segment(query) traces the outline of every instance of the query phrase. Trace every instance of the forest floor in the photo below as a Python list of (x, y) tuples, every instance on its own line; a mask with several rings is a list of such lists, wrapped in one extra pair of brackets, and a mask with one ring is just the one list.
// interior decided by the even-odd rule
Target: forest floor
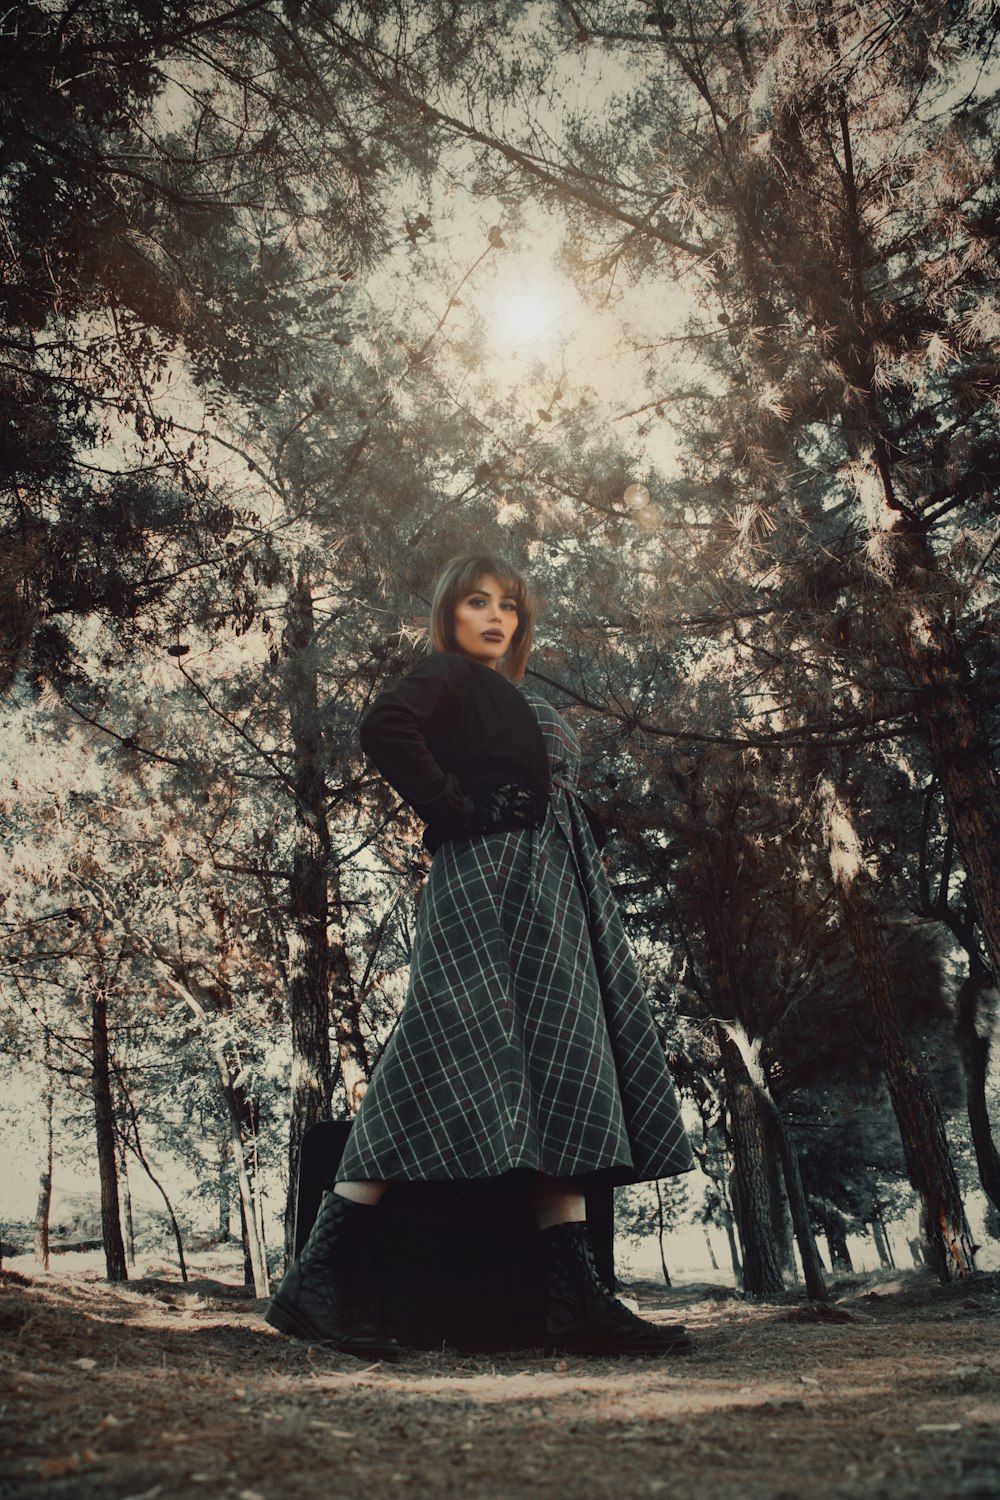
[(111, 1287), (91, 1271), (38, 1277), (0, 1272), (0, 1399), (6, 1432), (0, 1496), (29, 1500), (347, 1500), (509, 1500), (600, 1500), (696, 1494), (699, 1500), (997, 1500), (1000, 1482), (1000, 1275), (986, 1275), (944, 1289), (918, 1274), (842, 1283), (828, 1309), (802, 1303), (748, 1304), (704, 1285), (668, 1292), (644, 1282), (630, 1288), (646, 1315), (688, 1322), (697, 1341), (693, 1354), (665, 1359), (559, 1359), (533, 1354), (478, 1355), (414, 1352), (395, 1364), (366, 1365), (348, 1356), (289, 1340), (267, 1327), (249, 1290), (208, 1274), (204, 1260), (188, 1285), (154, 1276)]

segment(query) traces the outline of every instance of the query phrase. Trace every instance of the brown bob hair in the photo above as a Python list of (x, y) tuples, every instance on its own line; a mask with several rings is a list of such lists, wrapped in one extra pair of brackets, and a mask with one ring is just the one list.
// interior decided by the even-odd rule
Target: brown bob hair
[(464, 554), (449, 560), (438, 580), (431, 607), (429, 637), (432, 647), (439, 651), (458, 651), (454, 634), (454, 614), (456, 606), (462, 599), (475, 591), (486, 576), (493, 576), (499, 581), (504, 592), (514, 599), (518, 614), (518, 624), (506, 656), (500, 663), (500, 670), (513, 682), (519, 682), (524, 674), (534, 634), (534, 607), (531, 593), (523, 576), (503, 560), (483, 555)]

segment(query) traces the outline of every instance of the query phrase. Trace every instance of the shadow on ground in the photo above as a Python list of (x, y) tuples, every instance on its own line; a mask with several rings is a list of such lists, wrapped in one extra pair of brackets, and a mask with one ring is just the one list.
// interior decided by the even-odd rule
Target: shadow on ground
[(366, 1366), (346, 1356), (285, 1339), (268, 1328), (245, 1288), (206, 1279), (184, 1285), (152, 1277), (115, 1288), (91, 1277), (27, 1279), (9, 1275), (0, 1279), (0, 1376), (7, 1419), (7, 1450), (0, 1495), (52, 1500), (188, 1500), (192, 1496), (277, 1500), (405, 1495), (408, 1500), (483, 1500), (535, 1496), (583, 1500), (697, 1493), (699, 1500), (923, 1500), (932, 1494), (955, 1500), (994, 1500), (1000, 1490), (1000, 1286), (988, 1275), (944, 1290), (916, 1275), (878, 1284), (852, 1282), (828, 1309), (795, 1301), (755, 1306), (696, 1287), (670, 1298), (648, 1283), (632, 1288), (646, 1314), (688, 1321), (697, 1340), (693, 1355), (666, 1359), (558, 1360), (528, 1350), (499, 1356), (417, 1352), (392, 1365)]

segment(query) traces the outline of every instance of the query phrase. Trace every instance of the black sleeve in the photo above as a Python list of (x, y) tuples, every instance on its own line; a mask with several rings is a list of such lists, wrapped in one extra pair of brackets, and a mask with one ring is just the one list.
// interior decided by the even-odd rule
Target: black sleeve
[(474, 810), (472, 800), (464, 796), (456, 777), (445, 773), (430, 751), (424, 733), (432, 718), (444, 723), (450, 710), (456, 711), (458, 697), (469, 688), (469, 671), (462, 658), (452, 653), (433, 653), (424, 659), (392, 688), (380, 692), (360, 722), (361, 746), (383, 776), (424, 822), (455, 833), (465, 828)]

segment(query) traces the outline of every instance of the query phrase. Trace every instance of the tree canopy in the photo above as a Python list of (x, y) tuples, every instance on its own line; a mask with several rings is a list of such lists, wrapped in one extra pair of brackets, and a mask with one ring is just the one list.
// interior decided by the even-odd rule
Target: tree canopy
[[(918, 1196), (927, 1254), (942, 1276), (973, 1268), (967, 1203), (1000, 1190), (990, 1119), (990, 1003), (1000, 971), (1000, 788), (996, 764), (999, 310), (996, 17), (977, 3), (801, 7), (694, 0), (684, 5), (287, 0), (171, 5), (68, 3), (15, 5), (0, 22), (3, 308), (0, 377), (0, 666), (6, 746), (0, 972), (7, 1059), (58, 1097), (57, 1130), (69, 1132), (92, 1085), (108, 1216), (114, 1218), (114, 1159), (180, 1158), (203, 1185), (237, 1182), (251, 1275), (267, 1280), (262, 1182), (279, 1182), (290, 1249), (298, 1152), (310, 1122), (355, 1108), (404, 995), (415, 896), (426, 867), (415, 823), (360, 757), (355, 724), (368, 701), (421, 651), (433, 578), (449, 555), (474, 547), (506, 554), (529, 573), (543, 608), (531, 679), (581, 731), (591, 791), (613, 833), (610, 865), (706, 1174), (684, 1211), (728, 1228), (746, 1291), (774, 1294), (787, 1276), (789, 1216), (811, 1293), (823, 1294), (815, 1232), (842, 1268), (847, 1239)], [(847, 1096), (866, 1112), (864, 1128), (841, 1118)]]

